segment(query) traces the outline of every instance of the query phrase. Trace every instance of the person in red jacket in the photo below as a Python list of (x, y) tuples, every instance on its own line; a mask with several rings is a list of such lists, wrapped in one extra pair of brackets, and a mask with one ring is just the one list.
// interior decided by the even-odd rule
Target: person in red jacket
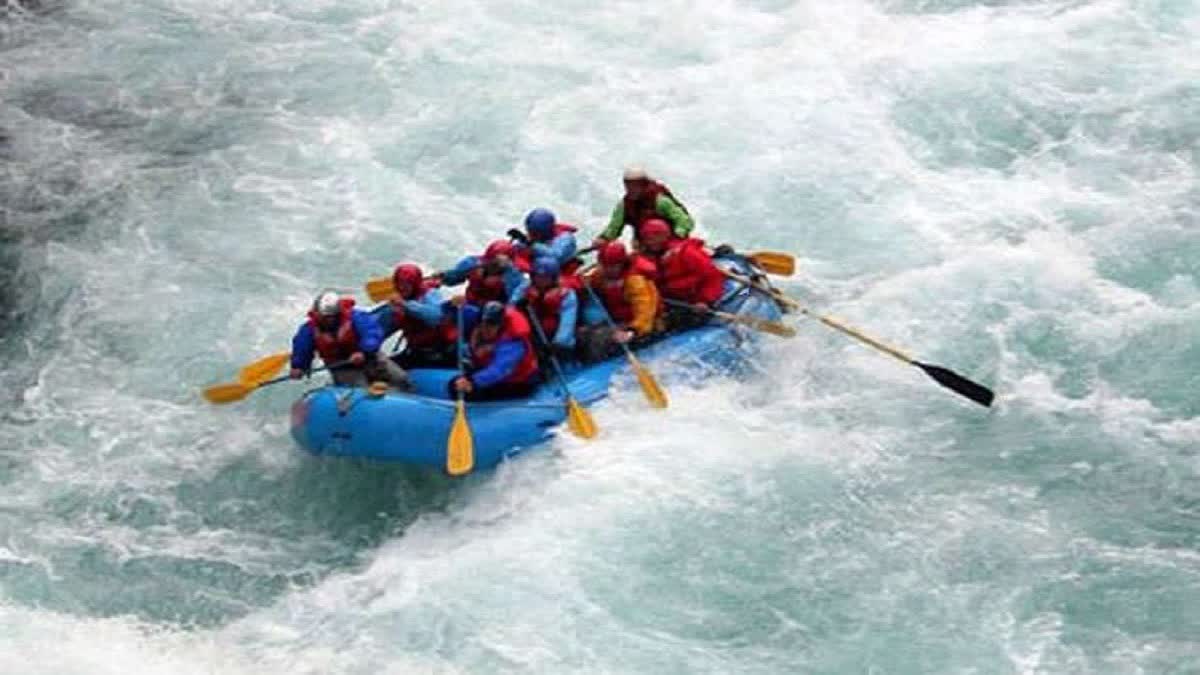
[(526, 317), (517, 308), (506, 306), (498, 301), (490, 301), (480, 308), (465, 303), (465, 299), (460, 296), (452, 299), (451, 304), (462, 309), (471, 369), (468, 374), (454, 378), (449, 384), (449, 396), (455, 399), (460, 391), (468, 401), (484, 401), (528, 397), (539, 383), (539, 365), (531, 339), (532, 329)]
[[(630, 255), (622, 242), (610, 242), (600, 249), (598, 257), (599, 267), (586, 277), (585, 282), (590, 289), (589, 303), (585, 305), (584, 318), (587, 327), (580, 332), (581, 359), (587, 362), (597, 361), (620, 352), (619, 344), (637, 340), (644, 342), (661, 328), (659, 319), (662, 313), (662, 304), (655, 282), (657, 271), (656, 265), (641, 255)], [(603, 317), (606, 311), (615, 326), (615, 331)]]
[(374, 315), (356, 308), (353, 298), (343, 298), (333, 291), (323, 291), (314, 301), (306, 322), (299, 327), (293, 339), (290, 378), (297, 379), (310, 373), (314, 356), (319, 355), (326, 366), (338, 366), (331, 371), (335, 384), (343, 386), (366, 386), (368, 382), (383, 381), (407, 391), (411, 386), (406, 372), (388, 359), (377, 357), (383, 338), (382, 331)]
[(437, 279), (425, 277), (418, 265), (402, 264), (396, 267), (393, 274), (393, 285), (397, 292), (388, 302), (373, 311), (383, 329), (384, 339), (401, 331), (405, 342), (405, 350), (398, 355), (392, 356), (392, 360), (404, 368), (423, 367), (456, 367), (457, 328), (452, 317), (443, 312), (443, 299)]
[(659, 219), (650, 219), (642, 227), (642, 252), (657, 265), (657, 286), (663, 298), (693, 305), (693, 310), (674, 308), (667, 311), (667, 324), (669, 329), (680, 329), (702, 324), (709, 318), (709, 310), (723, 295), (725, 278), (704, 249), (702, 240), (692, 238), (672, 239), (669, 224)]

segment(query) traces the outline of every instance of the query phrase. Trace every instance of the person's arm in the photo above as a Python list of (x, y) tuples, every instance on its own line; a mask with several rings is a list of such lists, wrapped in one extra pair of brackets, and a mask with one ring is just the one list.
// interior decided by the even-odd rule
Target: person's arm
[[(395, 298), (383, 303), (369, 311), (379, 325), (382, 331), (384, 339), (398, 331), (401, 317), (396, 317), (397, 309), (395, 305)], [(401, 307), (400, 311), (404, 311)]]
[[(465, 342), (468, 337), (478, 322), (481, 316), (481, 312), (480, 308), (474, 305), (465, 303), (460, 307), (463, 315), (463, 333), (462, 337)], [(455, 306), (452, 300), (447, 300), (441, 304), (444, 319), (457, 323), (457, 314), (460, 308)]]
[(524, 357), (526, 349), (524, 341), (519, 340), (503, 340), (496, 345), (493, 357), (490, 363), (484, 368), (471, 374), (469, 378), (476, 388), (487, 388), (500, 382), (511, 375)]
[(677, 203), (665, 194), (661, 194), (656, 198), (655, 209), (657, 213), (671, 223), (674, 235), (680, 239), (688, 237), (694, 228), (694, 222), (688, 213)]
[(525, 298), (530, 286), (530, 282), (529, 278), (514, 266), (509, 266), (504, 273), (504, 278), (505, 286), (508, 292), (508, 299), (506, 304), (510, 306), (515, 306)]
[(365, 311), (354, 309), (351, 318), (358, 340), (358, 350), (368, 355), (377, 353), (383, 341), (383, 331), (373, 315)]
[(311, 369), (314, 353), (314, 339), (312, 328), (306, 323), (298, 329), (292, 341), (291, 368), (307, 372)]
[(652, 333), (658, 311), (658, 294), (656, 288), (652, 282), (639, 275), (631, 275), (627, 280), (625, 286), (625, 296), (633, 308), (633, 318), (628, 327), (640, 337)]
[(442, 285), (449, 286), (454, 286), (462, 283), (466, 281), (469, 274), (475, 269), (481, 265), (481, 259), (477, 256), (468, 256), (459, 261), (454, 268), (445, 272), (442, 276)]
[(575, 348), (575, 331), (577, 323), (578, 309), (577, 292), (569, 291), (564, 297), (560, 310), (560, 319), (556, 334), (553, 338), (554, 346), (567, 349)]
[(625, 215), (622, 201), (618, 202), (613, 211), (608, 226), (601, 233), (598, 238), (610, 241), (616, 240), (620, 237), (625, 225)]
[(574, 234), (569, 232), (565, 232), (555, 237), (552, 241), (546, 244), (539, 243), (532, 246), (535, 256), (552, 256), (560, 265), (564, 265), (575, 255), (577, 248), (577, 243)]
[(414, 317), (421, 322), (430, 326), (438, 326), (443, 320), (443, 300), (441, 292), (436, 289), (430, 289), (420, 300), (405, 300), (403, 304), (406, 314)]

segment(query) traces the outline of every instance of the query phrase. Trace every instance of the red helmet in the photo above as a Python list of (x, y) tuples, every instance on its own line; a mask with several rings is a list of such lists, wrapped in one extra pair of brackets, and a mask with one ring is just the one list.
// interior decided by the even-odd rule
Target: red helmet
[(419, 289), (423, 281), (423, 274), (421, 270), (417, 265), (409, 264), (401, 264), (396, 267), (393, 274), (393, 285), (398, 291), (402, 285), (408, 285), (415, 292)]
[(513, 257), (513, 245), (507, 240), (496, 240), (489, 244), (483, 256), (484, 261), (490, 261), (500, 256)]
[(639, 239), (644, 239), (655, 236), (669, 237), (671, 233), (671, 229), (667, 222), (658, 218), (652, 218), (645, 221), (638, 230)]
[(603, 265), (622, 265), (626, 263), (628, 259), (628, 253), (624, 244), (618, 241), (614, 241), (607, 244), (602, 247), (599, 254), (599, 262)]

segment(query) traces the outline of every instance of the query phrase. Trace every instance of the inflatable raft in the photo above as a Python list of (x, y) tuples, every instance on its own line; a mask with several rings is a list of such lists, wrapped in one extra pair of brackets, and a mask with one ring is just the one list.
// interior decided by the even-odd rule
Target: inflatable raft
[[(394, 461), (445, 468), (447, 441), (455, 411), (455, 402), (446, 398), (447, 382), (458, 374), (451, 369), (414, 369), (409, 372), (418, 391), (372, 397), (363, 389), (329, 385), (305, 393), (291, 408), (291, 433), (298, 444), (312, 454)], [(552, 437), (566, 419), (564, 400), (558, 379), (551, 377), (527, 399), (467, 404), (467, 415), (474, 439), (475, 470), (482, 470)], [(692, 380), (713, 372), (729, 372), (745, 362), (752, 335), (743, 327), (716, 320), (705, 325), (666, 337), (638, 351), (639, 359), (648, 364), (684, 361), (670, 368), (688, 370)], [(615, 380), (629, 370), (626, 358), (622, 356), (585, 366), (564, 364), (571, 393), (586, 407), (606, 397)], [(771, 299), (729, 281), (718, 309), (773, 320), (780, 318), (780, 309)], [(724, 268), (743, 274), (752, 272), (749, 262), (740, 256), (716, 260)], [(641, 396), (634, 386), (628, 394)]]

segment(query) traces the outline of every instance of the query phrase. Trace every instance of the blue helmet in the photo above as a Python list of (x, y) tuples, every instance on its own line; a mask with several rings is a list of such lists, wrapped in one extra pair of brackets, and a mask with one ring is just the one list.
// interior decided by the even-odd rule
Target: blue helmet
[(552, 257), (543, 256), (536, 259), (532, 267), (532, 276), (545, 276), (553, 278), (557, 278), (560, 272), (560, 266), (557, 260)]
[(533, 236), (544, 239), (552, 236), (554, 225), (558, 222), (555, 214), (549, 210), (544, 208), (536, 208), (528, 213), (524, 222), (526, 230)]
[(504, 318), (505, 308), (504, 304), (497, 301), (489, 301), (483, 307), (481, 311), (481, 321), (483, 324), (498, 325), (502, 323)]

